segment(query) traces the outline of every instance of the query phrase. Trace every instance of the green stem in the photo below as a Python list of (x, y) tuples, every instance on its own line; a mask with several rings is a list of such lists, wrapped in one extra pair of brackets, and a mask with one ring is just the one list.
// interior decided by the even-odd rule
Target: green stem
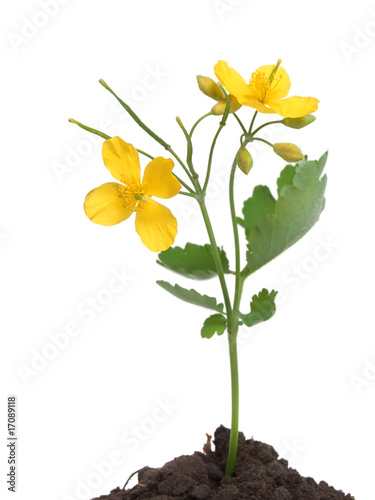
[(230, 318), (228, 318), (228, 334), (230, 361), (231, 381), (232, 416), (228, 455), (225, 475), (228, 476), (232, 475), (236, 460), (238, 445), (239, 419), (239, 379), (238, 370), (237, 347), (238, 319), (239, 308), (243, 287), (243, 280), (241, 274), (240, 251), (238, 225), (236, 218), (234, 192), (234, 185), (235, 175), (237, 168), (237, 159), (235, 156), (231, 170), (229, 184), (229, 192), (230, 210), (234, 237), (235, 251), (235, 292), (233, 304), (233, 310)]
[(237, 221), (235, 208), (234, 191), (234, 186), (235, 174), (237, 170), (237, 154), (233, 162), (230, 174), (229, 185), (229, 195), (230, 209), (232, 224), (234, 238), (235, 252), (235, 274), (236, 272), (235, 290), (234, 305), (233, 307), (235, 315), (238, 311), (239, 303), (241, 296), (241, 274), (240, 253), (239, 234)]
[(137, 124), (166, 149), (168, 149), (168, 144), (161, 138), (156, 134), (141, 120), (127, 104), (118, 96), (116, 94), (106, 83), (103, 79), (99, 79), (99, 83), (111, 93), (134, 120)]
[(264, 124), (260, 126), (253, 132), (253, 136), (263, 128), (272, 124), (282, 123), (284, 121), (282, 120), (277, 120), (275, 121), (271, 121)]
[(198, 176), (199, 177), (194, 168), (192, 161), (193, 148), (191, 138), (179, 117), (177, 117), (176, 120), (183, 132), (185, 136), (187, 143), (187, 157), (186, 161), (189, 169), (193, 177), (193, 179), (198, 179)]
[(191, 138), (194, 131), (198, 124), (204, 119), (209, 116), (213, 115), (212, 111), (210, 111), (198, 119), (194, 124), (189, 134), (190, 138)]
[(232, 409), (231, 429), (230, 431), (229, 448), (225, 474), (227, 476), (232, 476), (237, 456), (239, 427), (239, 381), (238, 368), (237, 345), (237, 339), (238, 325), (229, 331), (228, 327), (228, 331), (229, 349), (230, 359), (231, 383)]
[(240, 119), (237, 115), (236, 113), (232, 113), (233, 115), (236, 119), (242, 129), (245, 135), (246, 134), (247, 134), (246, 128), (245, 127)]
[(249, 129), (249, 135), (252, 134), (252, 130), (255, 120), (256, 117), (258, 113), (258, 111), (255, 111), (255, 112), (252, 119)]
[(210, 150), (206, 176), (203, 187), (203, 192), (205, 193), (207, 188), (211, 172), (213, 155), (217, 140), (223, 128), (226, 124), (227, 119), (229, 114), (230, 105), (229, 96), (225, 93), (226, 102), (226, 106), (224, 111), (222, 120), (220, 122), (219, 127), (214, 137)]
[(264, 139), (255, 137), (252, 139), (258, 141), (265, 143), (271, 147), (272, 149), (274, 146), (274, 145)]
[[(81, 128), (91, 133), (99, 136), (107, 140), (112, 138), (112, 137), (96, 129), (87, 126), (78, 121), (71, 118), (68, 121), (77, 125)], [(154, 158), (153, 156), (141, 150), (136, 148), (139, 153), (153, 160)]]
[(69, 122), (77, 125), (81, 128), (91, 133), (99, 136), (107, 140), (111, 138), (111, 137), (104, 133), (100, 131), (93, 128), (87, 126), (71, 118), (69, 118)]
[(223, 267), (215, 237), (210, 219), (205, 202), (205, 195), (200, 185), (198, 180), (195, 180), (195, 183), (194, 183), (198, 197), (197, 197), (210, 242), (213, 254), (213, 256), (217, 272), (223, 295), (224, 302), (226, 311), (228, 317), (232, 315), (232, 307), (226, 282)]
[(197, 199), (197, 195), (194, 193), (187, 192), (181, 191), (177, 194), (181, 195), (195, 198), (196, 199)]
[(187, 184), (178, 176), (174, 173), (172, 172), (173, 174), (183, 187), (189, 192), (191, 196), (195, 196), (195, 193), (193, 189)]

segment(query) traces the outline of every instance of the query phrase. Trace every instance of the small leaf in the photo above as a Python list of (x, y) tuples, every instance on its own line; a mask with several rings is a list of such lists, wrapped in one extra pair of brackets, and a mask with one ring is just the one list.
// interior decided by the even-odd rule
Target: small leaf
[(162, 280), (155, 282), (167, 291), (173, 295), (186, 302), (220, 312), (223, 312), (224, 306), (221, 302), (218, 305), (216, 298), (210, 297), (206, 295), (202, 295), (193, 289), (188, 290), (176, 284), (174, 286), (167, 282)]
[(201, 330), (201, 337), (210, 339), (216, 332), (218, 335), (222, 335), (226, 329), (227, 324), (226, 319), (223, 315), (219, 314), (214, 314), (206, 319)]
[[(212, 252), (211, 246), (207, 244), (203, 246), (190, 243), (187, 243), (184, 249), (180, 247), (171, 247), (165, 251), (159, 253), (157, 263), (166, 268), (187, 277), (198, 280), (205, 280), (217, 276), (216, 266)], [(220, 259), (225, 273), (229, 273), (229, 262), (223, 249), (219, 249)]]
[(241, 314), (241, 318), (244, 322), (246, 326), (250, 327), (258, 323), (263, 322), (271, 318), (274, 314), (276, 310), (275, 298), (277, 294), (277, 292), (273, 290), (270, 292), (264, 288), (258, 295), (254, 295), (250, 304), (250, 313), (245, 315)]

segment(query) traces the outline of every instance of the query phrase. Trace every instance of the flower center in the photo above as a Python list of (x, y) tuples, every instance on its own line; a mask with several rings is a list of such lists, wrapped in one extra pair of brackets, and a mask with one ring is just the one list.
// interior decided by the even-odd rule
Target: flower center
[(118, 195), (122, 198), (124, 207), (135, 211), (142, 207), (142, 204), (147, 201), (147, 198), (150, 197), (142, 188), (140, 184), (130, 177), (126, 179), (122, 179), (122, 182), (124, 182), (124, 185), (119, 185), (118, 190)]
[(277, 71), (281, 63), (280, 58), (277, 63), (273, 69), (270, 75), (268, 76), (263, 72), (257, 71), (252, 74), (249, 85), (250, 87), (257, 96), (260, 102), (265, 103), (266, 99), (271, 97), (276, 87), (280, 81), (282, 76), (276, 77)]

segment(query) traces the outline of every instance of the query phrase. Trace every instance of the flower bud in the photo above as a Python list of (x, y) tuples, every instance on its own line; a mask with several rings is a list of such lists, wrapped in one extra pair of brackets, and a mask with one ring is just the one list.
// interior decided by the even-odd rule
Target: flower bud
[(237, 164), (241, 171), (246, 175), (248, 174), (251, 169), (253, 165), (253, 159), (251, 155), (245, 147), (241, 146), (238, 151), (237, 156)]
[[(223, 115), (226, 107), (226, 100), (227, 99), (223, 98), (217, 104), (212, 107), (211, 112), (215, 115)], [(230, 94), (228, 97), (230, 102), (230, 107), (229, 112), (231, 113), (236, 111), (242, 106), (233, 95)]]
[(209, 77), (198, 75), (197, 78), (198, 85), (200, 90), (206, 95), (211, 98), (217, 101), (220, 101), (223, 97), (223, 92), (220, 88), (214, 81), (214, 80)]
[(296, 129), (299, 129), (304, 127), (315, 121), (316, 117), (312, 114), (308, 114), (304, 116), (299, 118), (285, 118), (280, 122), (283, 124), (288, 127)]
[(273, 148), (274, 152), (286, 161), (289, 162), (297, 162), (304, 159), (304, 157), (299, 147), (294, 144), (290, 143), (276, 143)]

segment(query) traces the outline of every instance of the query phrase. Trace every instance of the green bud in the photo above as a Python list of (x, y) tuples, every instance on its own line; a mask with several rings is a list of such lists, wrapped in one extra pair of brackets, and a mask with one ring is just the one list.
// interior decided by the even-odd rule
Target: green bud
[(246, 175), (248, 174), (251, 169), (253, 165), (253, 159), (251, 155), (245, 147), (241, 146), (238, 151), (237, 156), (237, 164), (241, 171)]
[(217, 101), (220, 101), (223, 97), (223, 93), (219, 86), (214, 81), (214, 80), (209, 77), (198, 75), (197, 78), (198, 85), (200, 90), (206, 95), (211, 98)]
[(294, 144), (290, 143), (276, 143), (273, 148), (274, 152), (286, 161), (292, 163), (300, 161), (304, 159), (304, 157), (299, 147)]
[(300, 129), (306, 126), (315, 121), (316, 117), (312, 114), (308, 114), (304, 116), (299, 118), (285, 118), (280, 122), (283, 124), (288, 127), (296, 129)]
[[(211, 112), (215, 115), (223, 115), (225, 110), (226, 104), (226, 99), (222, 98), (217, 104), (212, 107)], [(230, 108), (229, 113), (235, 112), (242, 106), (234, 96), (230, 94), (228, 97), (230, 102)]]

